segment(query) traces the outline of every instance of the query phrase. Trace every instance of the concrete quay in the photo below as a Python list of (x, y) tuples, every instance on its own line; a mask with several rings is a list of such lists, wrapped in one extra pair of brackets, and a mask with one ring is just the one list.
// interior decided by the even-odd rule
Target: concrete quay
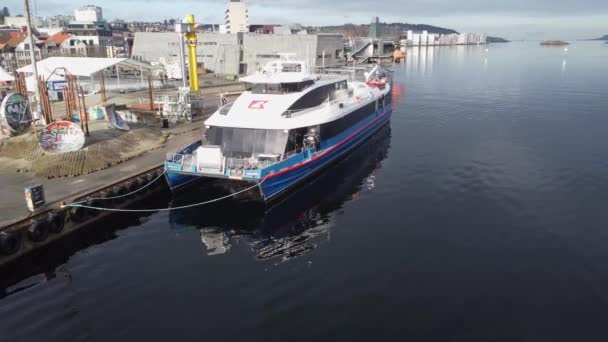
[(5, 226), (31, 216), (25, 205), (24, 188), (37, 184), (43, 184), (47, 204), (63, 201), (94, 191), (99, 188), (127, 179), (139, 173), (162, 165), (167, 152), (175, 150), (182, 146), (200, 138), (202, 122), (201, 120), (181, 125), (170, 131), (168, 140), (163, 147), (148, 151), (139, 156), (102, 170), (80, 176), (49, 179), (35, 176), (31, 173), (12, 173), (4, 172), (0, 173), (0, 182), (3, 196), (0, 196), (0, 227)]

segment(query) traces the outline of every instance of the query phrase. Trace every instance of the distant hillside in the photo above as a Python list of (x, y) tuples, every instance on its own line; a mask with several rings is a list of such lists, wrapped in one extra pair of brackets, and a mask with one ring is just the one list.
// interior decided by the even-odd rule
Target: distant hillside
[(599, 38), (593, 39), (591, 40), (601, 40), (608, 41), (608, 35), (605, 35)]
[[(425, 30), (430, 33), (441, 34), (449, 34), (458, 33), (457, 31), (450, 29), (428, 25), (422, 24), (394, 23), (382, 23), (384, 30), (384, 36), (389, 37), (400, 37), (404, 31), (412, 30), (415, 31), (421, 31)], [(327, 26), (317, 27), (316, 29), (323, 33), (338, 33), (348, 37), (364, 37), (369, 35), (369, 24), (358, 25), (352, 24), (343, 24), (345, 25), (331, 26)]]
[(507, 43), (511, 41), (502, 38), (496, 37), (492, 37), (488, 36), (486, 39), (486, 43)]
[[(403, 32), (410, 30), (417, 32), (426, 31), (432, 34), (457, 34), (458, 32), (452, 29), (444, 28), (430, 25), (422, 24), (394, 23), (382, 23), (385, 37), (398, 37), (403, 36)], [(310, 27), (307, 29), (317, 30), (323, 33), (336, 33), (344, 35), (346, 37), (364, 37), (368, 36), (369, 30), (369, 24), (358, 25), (352, 24), (346, 24), (335, 26)], [(498, 37), (487, 37), (486, 43), (506, 43), (511, 41)]]
[(427, 31), (433, 34), (455, 34), (459, 32), (451, 29), (422, 24), (395, 23), (385, 24), (385, 34), (392, 35), (391, 33), (399, 33), (410, 30), (415, 31)]

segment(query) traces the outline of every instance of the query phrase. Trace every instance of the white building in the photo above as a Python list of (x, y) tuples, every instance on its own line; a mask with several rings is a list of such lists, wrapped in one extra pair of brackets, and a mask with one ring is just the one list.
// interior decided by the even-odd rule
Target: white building
[(58, 15), (46, 18), (47, 23), (46, 23), (48, 28), (64, 28), (68, 26), (68, 25), (71, 21), (75, 21), (75, 17), (71, 16)]
[(419, 33), (414, 33), (412, 36), (412, 45), (417, 46), (421, 45), (422, 37), (423, 36)]
[(27, 22), (25, 17), (5, 17), (4, 20), (4, 25), (19, 28), (27, 26)]
[(45, 27), (39, 27), (37, 29), (39, 33), (44, 34), (48, 36), (52, 36), (55, 34), (60, 32), (64, 32), (65, 29), (61, 27), (51, 27), (53, 28)]
[(406, 38), (410, 43), (410, 45), (413, 40), (413, 32), (412, 30), (408, 30), (407, 33), (407, 38)]
[(113, 46), (113, 38), (112, 31), (108, 24), (104, 22), (80, 22), (76, 21), (70, 23), (66, 31), (72, 35), (69, 40), (70, 48), (81, 43), (85, 44), (88, 57), (107, 57), (111, 55), (107, 50)]
[(86, 5), (74, 10), (75, 21), (84, 22), (98, 22), (103, 20), (102, 8), (97, 6), (91, 5)]
[(404, 41), (410, 46), (417, 46), (450, 45), (463, 45), (486, 44), (486, 35), (483, 33), (470, 33), (448, 34), (441, 34), (441, 35), (429, 33), (427, 31), (423, 31), (420, 33), (415, 33), (411, 30), (407, 32), (407, 39)]
[(248, 13), (247, 7), (245, 1), (235, 0), (230, 0), (227, 8), (225, 12), (225, 16), (226, 32), (229, 33), (245, 32), (249, 32)]
[(428, 31), (424, 30), (421, 35), (420, 38), (420, 45), (428, 45)]

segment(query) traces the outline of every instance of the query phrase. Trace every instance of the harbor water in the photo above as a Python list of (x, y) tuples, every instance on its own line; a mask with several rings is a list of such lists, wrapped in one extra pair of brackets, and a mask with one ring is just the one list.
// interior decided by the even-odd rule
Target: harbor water
[[(409, 49), (406, 62), (394, 65), (393, 112), (391, 122), (360, 148), (282, 202), (268, 208), (227, 201), (184, 211), (113, 215), (0, 272), (0, 341), (289, 341), (406, 339), (416, 341), (606, 341), (608, 337), (608, 46), (600, 42), (575, 42), (567, 48), (541, 47), (536, 41), (482, 46), (436, 47)], [(203, 182), (177, 196), (154, 194), (139, 206), (151, 208), (200, 201), (215, 196), (216, 184)]]

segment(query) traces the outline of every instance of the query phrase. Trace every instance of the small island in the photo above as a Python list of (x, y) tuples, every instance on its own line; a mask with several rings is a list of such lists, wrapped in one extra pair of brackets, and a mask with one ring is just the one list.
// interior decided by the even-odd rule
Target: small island
[(503, 38), (497, 37), (493, 37), (490, 36), (486, 37), (486, 43), (509, 43), (510, 41)]
[(563, 46), (571, 44), (569, 43), (564, 41), (558, 40), (547, 40), (542, 42), (541, 41), (540, 45), (545, 46)]

